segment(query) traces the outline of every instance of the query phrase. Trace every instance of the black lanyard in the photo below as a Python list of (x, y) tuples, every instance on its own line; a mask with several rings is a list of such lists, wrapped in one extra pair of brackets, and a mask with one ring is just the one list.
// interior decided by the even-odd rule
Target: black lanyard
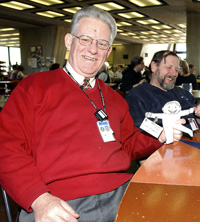
[(104, 112), (102, 109), (98, 109), (97, 107), (88, 95), (85, 90), (83, 86), (78, 83), (67, 69), (65, 66), (64, 69), (69, 76), (75, 81), (80, 88), (85, 94), (88, 98), (93, 106), (96, 110), (96, 112), (94, 113), (97, 119), (101, 121), (108, 119), (108, 117), (106, 113), (105, 101), (100, 87), (99, 83), (97, 78), (95, 77), (97, 83), (101, 98), (103, 107), (104, 108)]

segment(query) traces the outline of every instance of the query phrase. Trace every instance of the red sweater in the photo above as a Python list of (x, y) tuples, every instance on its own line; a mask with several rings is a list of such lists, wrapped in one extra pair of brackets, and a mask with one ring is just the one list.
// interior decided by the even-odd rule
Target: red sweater
[[(123, 172), (129, 169), (131, 160), (148, 156), (161, 146), (162, 144), (155, 139), (142, 133), (134, 126), (133, 121), (129, 113), (127, 103), (119, 94), (99, 80), (100, 85), (105, 101), (107, 113), (111, 127), (115, 134), (116, 141), (104, 143), (97, 128), (97, 120), (94, 114), (95, 110), (90, 101), (75, 82), (61, 69), (56, 70), (32, 74), (19, 83), (6, 103), (0, 115), (0, 182), (7, 192), (17, 203), (28, 211), (31, 211), (30, 206), (35, 199), (44, 192), (48, 192), (64, 200), (68, 200), (81, 197), (110, 191), (118, 187), (130, 179), (132, 175)], [(103, 109), (100, 94), (96, 83), (94, 88), (86, 91), (89, 96), (97, 107)]]

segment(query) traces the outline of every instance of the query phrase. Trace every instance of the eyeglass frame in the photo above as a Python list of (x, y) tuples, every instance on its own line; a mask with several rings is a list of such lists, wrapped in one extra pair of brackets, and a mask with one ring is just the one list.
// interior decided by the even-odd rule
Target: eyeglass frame
[[(90, 46), (93, 42), (94, 39), (96, 41), (96, 45), (99, 49), (104, 50), (108, 50), (109, 49), (111, 45), (107, 40), (101, 39), (97, 40), (92, 38), (92, 37), (86, 35), (82, 35), (78, 36), (74, 35), (72, 36), (75, 37), (79, 39), (79, 43), (82, 45), (86, 46)], [(90, 44), (86, 45), (88, 44), (85, 45), (81, 43), (81, 37), (86, 37), (90, 39)], [(107, 48), (103, 49), (105, 48), (100, 48), (99, 46), (99, 42), (102, 41), (108, 43), (108, 44)]]

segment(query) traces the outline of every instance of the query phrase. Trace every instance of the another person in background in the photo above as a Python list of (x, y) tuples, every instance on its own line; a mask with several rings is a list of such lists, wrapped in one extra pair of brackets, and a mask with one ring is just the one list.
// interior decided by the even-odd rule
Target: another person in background
[(142, 78), (142, 76), (141, 72), (144, 68), (144, 61), (143, 57), (137, 56), (133, 58), (130, 65), (128, 67), (123, 73), (122, 82), (120, 90), (124, 92), (125, 93), (129, 92), (131, 89), (137, 86), (145, 81), (147, 81), (146, 80)]
[(144, 79), (147, 79), (145, 80), (149, 83), (151, 79), (151, 72), (149, 67), (147, 66), (145, 66), (144, 70), (143, 75), (142, 75)]
[(53, 63), (53, 65), (52, 63), (49, 69), (50, 70), (54, 70), (59, 68), (60, 66), (61, 65), (57, 63)]
[(184, 83), (192, 83), (192, 89), (195, 90), (197, 89), (197, 83), (196, 78), (194, 74), (190, 74), (189, 71), (189, 67), (187, 61), (183, 60), (181, 60), (180, 63), (180, 67), (179, 74), (176, 80), (176, 85), (180, 86)]
[(122, 79), (123, 75), (122, 72), (123, 74), (124, 69), (122, 65), (118, 65), (117, 67), (117, 71), (115, 72), (115, 76), (119, 78), (120, 79)]
[(194, 65), (193, 64), (189, 64), (189, 73), (195, 75), (197, 78), (196, 74), (196, 70)]
[(106, 64), (103, 64), (103, 65), (99, 71), (97, 75), (98, 79), (100, 79), (104, 82), (106, 83), (110, 83), (110, 77), (107, 71), (107, 67)]
[[(74, 16), (71, 25), (71, 32), (65, 35), (65, 45), (70, 52), (68, 61), (64, 69), (34, 73), (19, 83), (9, 98), (0, 114), (0, 183), (11, 198), (15, 200), (23, 209), (20, 214), (20, 222), (60, 221), (77, 222), (114, 222), (119, 204), (126, 188), (133, 175), (127, 173), (131, 160), (149, 155), (159, 148), (167, 138), (163, 131), (158, 140), (139, 131), (134, 125), (128, 109), (128, 104), (119, 94), (95, 77), (112, 50), (112, 43), (117, 33), (117, 28), (114, 18), (107, 12), (94, 7), (80, 9)], [(175, 138), (179, 140), (183, 134), (179, 132), (174, 132)]]
[(21, 65), (13, 65), (13, 70), (10, 74), (9, 79), (14, 80), (19, 80), (19, 81), (23, 79), (25, 77), (23, 71), (24, 73), (24, 67)]
[[(152, 74), (152, 77), (150, 83), (144, 83), (133, 89), (129, 93), (125, 98), (129, 105), (129, 110), (132, 117), (134, 121), (135, 126), (139, 127), (145, 118), (145, 112), (159, 113), (163, 113), (162, 109), (167, 102), (172, 101), (177, 101), (181, 104), (182, 110), (188, 109), (194, 106), (194, 113), (187, 116), (186, 121), (187, 119), (186, 126), (191, 127), (188, 120), (189, 117), (196, 120), (195, 114), (200, 118), (200, 105), (195, 108), (195, 99), (192, 94), (185, 90), (179, 87), (175, 86), (175, 83), (178, 75), (179, 67), (179, 57), (173, 52), (167, 50), (161, 51), (154, 54), (150, 65)], [(162, 127), (162, 120), (158, 119), (156, 123)]]

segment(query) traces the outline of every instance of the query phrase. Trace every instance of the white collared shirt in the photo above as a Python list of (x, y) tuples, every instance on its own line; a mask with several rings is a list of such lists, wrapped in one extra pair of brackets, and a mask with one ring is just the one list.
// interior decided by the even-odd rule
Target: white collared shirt
[[(77, 82), (81, 85), (82, 85), (85, 77), (77, 73), (72, 67), (69, 62), (67, 62), (66, 67), (66, 68)], [(90, 78), (90, 82), (89, 82), (92, 87), (93, 88), (95, 84), (95, 77), (91, 77), (93, 78)]]

